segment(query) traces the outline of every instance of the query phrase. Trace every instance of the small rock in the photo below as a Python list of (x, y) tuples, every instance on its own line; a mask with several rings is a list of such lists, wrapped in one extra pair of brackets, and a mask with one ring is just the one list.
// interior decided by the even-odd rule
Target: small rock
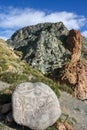
[(45, 84), (40, 82), (36, 83), (25, 82), (27, 83), (23, 83), (16, 87), (12, 96), (13, 117), (16, 122), (17, 123), (21, 125), (26, 126), (32, 129), (37, 130), (43, 130), (50, 126), (54, 124), (59, 117), (60, 117), (61, 111), (60, 107), (59, 102), (55, 94), (51, 89), (51, 88), (46, 85)]
[(7, 114), (6, 118), (6, 122), (13, 122), (12, 112), (11, 112)]
[(0, 81), (0, 91), (5, 90), (3, 89), (9, 88), (9, 84), (2, 81)]
[(61, 122), (57, 122), (59, 123), (55, 123), (55, 128), (57, 128), (57, 130), (73, 130), (72, 126), (68, 123), (67, 122), (63, 123)]
[(55, 126), (57, 130), (67, 130), (64, 125), (65, 124), (58, 122), (60, 123), (56, 123)]
[(8, 103), (3, 105), (1, 110), (1, 114), (5, 114), (9, 112), (11, 109), (11, 103)]
[(66, 122), (65, 121), (64, 125), (66, 129), (67, 130), (73, 130), (72, 126), (68, 123)]

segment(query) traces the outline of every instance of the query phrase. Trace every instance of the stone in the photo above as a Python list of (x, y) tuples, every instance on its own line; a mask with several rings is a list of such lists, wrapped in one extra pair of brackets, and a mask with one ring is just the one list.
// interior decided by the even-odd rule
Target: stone
[(55, 128), (58, 130), (67, 130), (64, 125), (63, 123), (59, 122), (57, 123), (55, 123)]
[(9, 84), (2, 81), (0, 81), (0, 91), (5, 90), (3, 89), (9, 88), (10, 85)]
[(58, 130), (73, 130), (72, 126), (68, 123), (66, 122), (62, 123), (64, 122), (59, 122), (55, 123), (55, 128)]
[(67, 122), (65, 122), (64, 125), (66, 129), (67, 130), (73, 130), (72, 126)]
[(80, 59), (82, 42), (82, 37), (79, 31), (74, 30), (70, 30), (69, 35), (67, 38), (67, 42), (69, 50), (71, 51), (71, 55), (70, 60), (68, 63), (63, 66), (61, 70), (64, 70), (61, 73), (61, 82), (65, 82), (69, 85), (71, 86), (74, 91), (74, 96), (82, 100), (83, 100), (87, 99), (87, 64), (82, 62)]
[(69, 34), (66, 41), (68, 45), (68, 47), (72, 54), (71, 55), (71, 61), (74, 62), (79, 60), (81, 55), (82, 39), (82, 37), (79, 31), (73, 29), (69, 31)]
[(10, 123), (13, 122), (12, 112), (9, 112), (6, 116), (6, 117), (5, 121)]
[(34, 83), (29, 82), (25, 82), (17, 86), (13, 93), (12, 98), (12, 99), (13, 117), (16, 123), (20, 124), (21, 125), (26, 126), (32, 129), (37, 130), (43, 130), (50, 126), (54, 124), (60, 116), (61, 115), (61, 111), (58, 99), (57, 98), (57, 97), (51, 88), (49, 87), (45, 84), (40, 82)]
[(4, 114), (8, 113), (11, 109), (11, 103), (6, 103), (8, 104), (5, 104), (2, 106), (1, 113)]
[(77, 97), (82, 100), (86, 100), (87, 98), (87, 64), (81, 63), (83, 62), (78, 62), (77, 69), (77, 84), (75, 88), (74, 93), (75, 97)]

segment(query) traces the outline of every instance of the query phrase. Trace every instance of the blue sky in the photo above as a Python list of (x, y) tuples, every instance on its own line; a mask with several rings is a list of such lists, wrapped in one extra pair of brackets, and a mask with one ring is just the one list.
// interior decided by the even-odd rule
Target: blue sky
[(87, 6), (87, 0), (72, 0), (74, 1), (68, 0), (0, 0), (0, 37), (6, 39), (7, 39), (17, 30), (25, 26), (32, 25), (34, 25), (38, 23), (49, 22), (57, 22), (62, 21), (67, 28), (70, 29), (74, 28), (75, 29), (80, 30), (83, 36), (87, 37), (87, 9), (86, 4)]

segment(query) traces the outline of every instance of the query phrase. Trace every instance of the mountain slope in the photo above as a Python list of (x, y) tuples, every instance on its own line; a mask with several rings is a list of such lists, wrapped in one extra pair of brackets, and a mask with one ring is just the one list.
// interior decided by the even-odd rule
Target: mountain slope
[(11, 39), (10, 39), (7, 41), (9, 45), (11, 45), (15, 50), (22, 51), (23, 54), (22, 59), (26, 60), (31, 66), (38, 69), (42, 72), (45, 73), (52, 70), (52, 69), (56, 67), (56, 66), (60, 68), (61, 66), (65, 61), (67, 59), (68, 51), (67, 52), (64, 46), (64, 42), (62, 42), (66, 37), (67, 33), (68, 35), (68, 30), (66, 28), (63, 24), (64, 23), (60, 22), (58, 23), (54, 23), (56, 24), (50, 23), (38, 24), (38, 25), (27, 27), (24, 28), (19, 30), (12, 35)]
[[(23, 55), (22, 56), (22, 60), (25, 60), (30, 65), (35, 68), (39, 70), (43, 73), (49, 72), (52, 71), (57, 68), (61, 68), (62, 66), (70, 55), (70, 51), (68, 50), (68, 46), (66, 42), (66, 39), (69, 32), (67, 28), (66, 28), (62, 22), (58, 22), (60, 23), (47, 23), (39, 24), (32, 26), (25, 27), (17, 31), (12, 35), (10, 39), (7, 40), (8, 45), (10, 45), (16, 50), (21, 51)], [(83, 41), (82, 58), (85, 62), (87, 59), (86, 53), (87, 51), (87, 39), (85, 38), (83, 38), (82, 43)]]
[[(0, 39), (0, 82), (1, 80), (0, 85), (2, 88), (0, 88), (1, 92), (0, 90), (0, 104), (6, 101), (8, 102), (8, 99), (6, 95), (7, 95), (11, 94), (14, 88), (20, 83), (28, 81), (33, 82), (42, 82), (47, 84), (54, 90), (58, 97), (59, 95), (58, 86), (59, 86), (58, 84), (53, 82), (52, 80), (47, 78), (41, 73), (37, 70), (36, 70), (31, 67), (26, 63), (21, 61), (19, 56), (19, 53), (18, 52), (14, 53), (14, 51), (9, 48), (4, 40)], [(18, 55), (16, 55), (17, 53)], [(3, 84), (3, 87), (2, 86)]]

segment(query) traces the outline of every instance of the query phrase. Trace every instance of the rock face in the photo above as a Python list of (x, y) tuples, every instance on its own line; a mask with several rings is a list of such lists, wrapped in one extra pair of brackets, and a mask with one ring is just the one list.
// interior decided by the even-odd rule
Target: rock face
[(71, 61), (74, 62), (79, 60), (81, 55), (81, 50), (82, 42), (81, 44), (82, 40), (82, 37), (79, 31), (73, 29), (71, 30), (70, 31), (66, 41), (68, 45), (68, 47), (72, 54), (71, 55)]
[(79, 62), (77, 68), (77, 84), (75, 88), (75, 93), (74, 91), (75, 96), (82, 100), (83, 100), (87, 99), (87, 64), (83, 64), (82, 62)]
[(14, 92), (12, 97), (13, 107), (13, 115), (14, 119), (17, 123), (28, 127), (32, 129), (39, 130), (43, 130), (52, 125), (53, 125), (60, 116), (61, 112), (59, 102), (56, 96), (52, 90), (46, 85), (42, 83), (38, 82), (39, 83), (35, 83), (25, 82), (27, 83), (23, 83), (18, 86), (17, 87)]
[(74, 91), (74, 95), (80, 99), (83, 100), (87, 99), (87, 65), (84, 63), (80, 61), (81, 49), (81, 42), (82, 38), (80, 32), (75, 30), (71, 30), (69, 33), (69, 35), (67, 39), (67, 43), (69, 46), (71, 53), (71, 57), (69, 63), (65, 64), (62, 69), (63, 70), (61, 78), (61, 80), (69, 84), (73, 87)]
[(87, 64), (87, 38), (84, 38), (83, 36), (82, 41), (82, 51), (81, 49), (82, 54), (81, 52), (83, 59), (84, 57), (84, 59)]
[(12, 47), (16, 50), (22, 51), (23, 54), (22, 59), (26, 60), (31, 66), (38, 69), (43, 73), (47, 72), (52, 70), (53, 68), (58, 67), (60, 68), (61, 66), (67, 58), (69, 54), (68, 55), (69, 51), (67, 49), (67, 52), (64, 46), (64, 42), (68, 33), (68, 31), (65, 26), (64, 26), (62, 22), (58, 22), (60, 23), (48, 23), (40, 24), (33, 26), (26, 27), (17, 31), (17, 32), (12, 35), (11, 39), (10, 39), (7, 41), (9, 45), (14, 46)]

